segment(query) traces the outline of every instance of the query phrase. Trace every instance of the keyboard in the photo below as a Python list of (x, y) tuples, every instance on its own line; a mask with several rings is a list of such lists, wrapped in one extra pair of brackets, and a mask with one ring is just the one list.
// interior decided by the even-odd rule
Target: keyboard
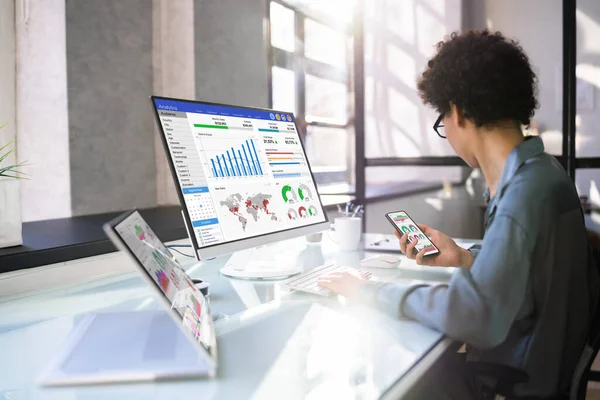
[[(301, 291), (323, 296), (329, 296), (333, 293), (328, 289), (319, 286), (318, 281), (319, 277), (334, 272), (341, 272), (352, 268), (341, 266), (336, 263), (328, 263), (298, 275), (297, 275), (283, 282), (282, 286), (289, 289)], [(368, 272), (360, 271), (360, 272), (365, 278), (369, 278), (372, 274)]]

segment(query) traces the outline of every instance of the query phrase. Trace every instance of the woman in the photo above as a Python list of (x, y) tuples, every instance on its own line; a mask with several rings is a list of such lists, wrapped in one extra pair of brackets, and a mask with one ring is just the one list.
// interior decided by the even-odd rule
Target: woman
[(351, 298), (374, 305), (398, 317), (414, 319), (468, 345), (467, 357), (457, 356), (448, 360), (435, 371), (435, 384), (427, 386), (416, 398), (433, 399), (477, 399), (494, 394), (493, 384), (470, 375), (468, 365), (471, 360), (509, 365), (527, 372), (530, 380), (516, 388), (518, 396), (552, 396), (565, 393), (584, 344), (592, 314), (595, 310), (598, 297), (598, 274), (588, 253), (585, 225), (576, 189), (560, 164), (546, 153), (539, 137), (524, 137), (520, 127), (529, 125), (536, 106), (536, 77), (522, 48), (499, 33), (473, 32), (454, 34), (438, 45), (437, 52), (418, 81), (418, 90), (423, 101), (441, 114), (433, 127), (438, 135), (447, 140), (457, 154), (473, 168), (481, 168), (488, 187), (485, 237), (479, 254), (461, 249), (450, 237), (428, 226), (419, 225), (441, 251), (437, 256), (424, 257), (424, 250), (413, 256), (415, 241), (407, 242), (407, 234), (397, 234), (401, 251), (421, 265), (460, 266), (447, 285), (421, 285), (411, 286), (371, 282), (351, 273), (339, 273), (321, 278), (320, 285)]

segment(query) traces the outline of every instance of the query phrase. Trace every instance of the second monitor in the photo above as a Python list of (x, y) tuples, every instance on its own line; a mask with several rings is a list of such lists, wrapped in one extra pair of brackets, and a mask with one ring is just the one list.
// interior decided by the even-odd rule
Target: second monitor
[(151, 97), (182, 207), (186, 226), (198, 259), (249, 249), (272, 242), (322, 231), (330, 227), (321, 203), (313, 176), (292, 113), (160, 97)]

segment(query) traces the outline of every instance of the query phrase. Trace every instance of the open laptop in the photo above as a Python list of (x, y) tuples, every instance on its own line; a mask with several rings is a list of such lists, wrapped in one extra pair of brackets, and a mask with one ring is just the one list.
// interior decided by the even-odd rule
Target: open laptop
[(206, 376), (214, 376), (216, 372), (217, 352), (216, 339), (208, 302), (137, 211), (135, 210), (123, 214), (105, 225), (104, 230), (117, 248), (124, 251), (134, 262), (142, 277), (163, 306), (162, 310), (101, 313), (85, 315), (75, 327), (53, 363), (40, 377), (39, 382), (45, 386), (140, 381)]

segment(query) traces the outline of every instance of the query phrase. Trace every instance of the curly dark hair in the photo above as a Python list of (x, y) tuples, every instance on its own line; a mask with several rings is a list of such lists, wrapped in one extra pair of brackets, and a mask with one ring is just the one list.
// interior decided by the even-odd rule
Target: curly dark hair
[(486, 29), (482, 31), (470, 31), (460, 34), (455, 32), (437, 45), (437, 54), (428, 62), (428, 66), (418, 81), (418, 90), (423, 102), (432, 106), (444, 115), (449, 112), (452, 104), (464, 112), (465, 117), (471, 118), (477, 127), (489, 125), (505, 120), (517, 121), (524, 125), (529, 125), (537, 105), (537, 78), (531, 67), (529, 60), (522, 48), (516, 41), (507, 39), (499, 32), (492, 33)]

